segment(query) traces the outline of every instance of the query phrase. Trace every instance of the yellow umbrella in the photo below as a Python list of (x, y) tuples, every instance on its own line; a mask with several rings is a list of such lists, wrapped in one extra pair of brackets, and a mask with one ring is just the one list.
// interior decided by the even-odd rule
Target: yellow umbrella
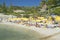
[(50, 15), (48, 19), (48, 20), (52, 21), (52, 17)]
[(17, 20), (21, 20), (21, 18), (17, 18)]
[(45, 18), (43, 17), (39, 17), (37, 18), (43, 20)]
[(29, 19), (27, 18), (21, 18), (22, 20), (27, 21)]
[(42, 20), (36, 20), (36, 22), (40, 22)]
[(13, 18), (13, 20), (17, 20), (17, 18)]
[(55, 20), (58, 21), (60, 21), (60, 16), (56, 16)]
[(29, 19), (33, 20), (33, 18), (31, 16)]
[(31, 20), (35, 22), (40, 22), (42, 20)]
[(45, 21), (47, 21), (47, 19), (42, 19)]

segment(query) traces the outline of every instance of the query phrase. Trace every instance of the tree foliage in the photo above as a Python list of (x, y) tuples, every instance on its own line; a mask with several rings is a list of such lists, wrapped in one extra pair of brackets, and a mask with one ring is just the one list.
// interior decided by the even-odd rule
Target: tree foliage
[[(5, 2), (3, 4), (0, 5), (0, 12), (1, 12), (8, 15), (16, 15), (16, 16), (20, 16), (20, 14), (26, 14), (27, 18), (29, 16), (29, 14), (33, 14), (33, 16), (40, 16), (40, 15), (43, 16), (43, 15), (46, 16), (48, 14), (49, 15), (51, 12), (54, 12), (56, 15), (60, 15), (59, 11), (60, 12), (60, 8), (57, 8), (57, 7), (60, 7), (60, 0), (43, 0), (41, 1), (39, 6), (26, 7), (26, 6), (14, 6), (12, 4), (10, 6), (7, 7), (6, 5)], [(46, 11), (42, 13), (40, 13), (40, 9), (42, 9), (43, 6), (44, 6), (45, 4), (47, 5), (47, 8)], [(25, 11), (24, 13), (14, 13), (13, 10), (24, 10)], [(49, 11), (49, 14), (48, 11)], [(52, 11), (53, 10), (53, 11)]]
[(7, 8), (5, 2), (4, 2), (2, 6), (2, 11), (5, 15), (7, 12)]
[(53, 11), (56, 15), (60, 15), (60, 7), (58, 8), (58, 7), (54, 9), (56, 10)]

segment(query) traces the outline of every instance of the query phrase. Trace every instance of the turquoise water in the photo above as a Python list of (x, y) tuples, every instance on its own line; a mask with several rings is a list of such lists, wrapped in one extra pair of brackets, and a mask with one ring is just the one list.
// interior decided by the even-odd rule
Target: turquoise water
[(24, 28), (11, 25), (0, 24), (0, 40), (40, 40), (40, 36), (37, 32)]

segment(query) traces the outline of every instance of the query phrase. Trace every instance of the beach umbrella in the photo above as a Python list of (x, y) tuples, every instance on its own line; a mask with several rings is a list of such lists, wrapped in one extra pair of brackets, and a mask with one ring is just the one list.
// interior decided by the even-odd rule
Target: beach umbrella
[(17, 18), (17, 20), (21, 20), (21, 18)]
[(13, 20), (20, 20), (17, 18), (13, 18)]
[(51, 20), (52, 20), (52, 17), (50, 15), (48, 19)]
[(29, 19), (27, 18), (21, 18), (21, 20), (27, 21)]
[(43, 20), (45, 18), (43, 17), (38, 17), (38, 19)]
[(56, 21), (60, 21), (60, 16), (56, 16), (55, 19)]
[(43, 19), (43, 21), (47, 21), (47, 19)]
[(11, 21), (16, 20), (17, 20), (17, 18), (10, 18), (7, 20), (13, 20)]
[(40, 22), (42, 20), (36, 20), (36, 22)]
[(34, 22), (40, 22), (42, 20), (31, 20)]
[(23, 19), (24, 21), (28, 21), (28, 19)]

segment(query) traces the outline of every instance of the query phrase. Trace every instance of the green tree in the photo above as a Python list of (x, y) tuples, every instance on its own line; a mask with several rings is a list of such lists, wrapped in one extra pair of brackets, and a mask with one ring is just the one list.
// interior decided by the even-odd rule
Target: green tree
[(52, 8), (56, 7), (60, 5), (60, 0), (47, 0), (47, 2), (48, 8)]
[(2, 5), (0, 3), (0, 14), (2, 11)]
[(33, 6), (31, 9), (31, 13), (32, 13), (34, 17), (34, 15), (37, 16), (38, 15), (36, 7)]
[(8, 12), (8, 14), (12, 14), (13, 16), (13, 8), (12, 3), (9, 7)]
[[(43, 7), (45, 7), (45, 5), (47, 6), (46, 2), (47, 2), (46, 0), (42, 0), (40, 4), (40, 10), (39, 10), (40, 11), (39, 14), (40, 16), (44, 16), (45, 17), (47, 14), (46, 15), (47, 11), (46, 11), (47, 7), (43, 9)], [(42, 11), (45, 10), (45, 11)], [(43, 9), (43, 10), (42, 9)]]
[(7, 10), (5, 2), (4, 2), (2, 6), (2, 11), (5, 15), (7, 12)]
[(58, 15), (60, 10), (57, 8), (55, 8), (60, 6), (60, 0), (47, 0), (48, 11), (50, 15), (52, 12), (53, 12)]
[(43, 5), (46, 4), (46, 0), (42, 0), (40, 4), (41, 9)]
[(56, 7), (54, 11), (53, 10), (54, 14), (55, 14), (60, 16), (60, 7)]

